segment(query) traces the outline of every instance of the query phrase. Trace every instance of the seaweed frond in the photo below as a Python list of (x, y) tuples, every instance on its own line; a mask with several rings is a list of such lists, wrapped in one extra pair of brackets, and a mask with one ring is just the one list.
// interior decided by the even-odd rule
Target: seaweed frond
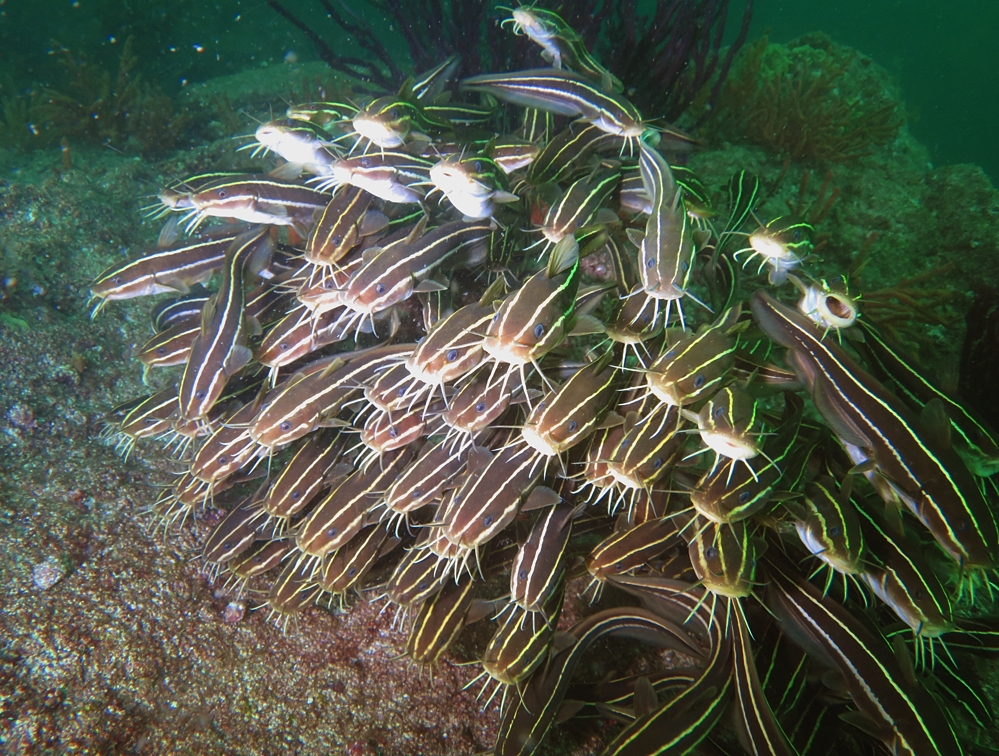
[(124, 43), (117, 71), (114, 75), (92, 63), (83, 55), (75, 55), (67, 49), (58, 45), (65, 74), (65, 85), (60, 88), (45, 88), (33, 95), (29, 115), (45, 146), (63, 141), (109, 144), (124, 151), (136, 151), (146, 155), (165, 151), (175, 146), (190, 119), (183, 111), (175, 112), (172, 99), (156, 86), (147, 84), (138, 71), (138, 59), (134, 52), (135, 37), (129, 36)]

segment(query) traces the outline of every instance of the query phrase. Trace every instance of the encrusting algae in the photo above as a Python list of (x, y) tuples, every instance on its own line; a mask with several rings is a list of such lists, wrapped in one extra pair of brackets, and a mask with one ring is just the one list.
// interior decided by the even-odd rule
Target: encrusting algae
[[(137, 349), (149, 391), (108, 411), (104, 435), (121, 450), (174, 466), (172, 486), (147, 504), (157, 532), (198, 546), (204, 570), (228, 594), (227, 623), (256, 610), (294, 638), (304, 612), (314, 605), (371, 618), (385, 611), (409, 639), (399, 651), (438, 687), (463, 676), (487, 710), (496, 755), (544, 751), (570, 718), (585, 721), (591, 748), (610, 754), (686, 753), (705, 748), (784, 754), (866, 753), (873, 749), (956, 755), (988, 741), (992, 723), (986, 695), (973, 673), (975, 652), (993, 649), (991, 624), (970, 610), (990, 597), (999, 551), (995, 514), (999, 437), (975, 410), (945, 390), (895, 339), (913, 341), (926, 307), (952, 306), (934, 269), (861, 294), (860, 274), (876, 236), (849, 268), (835, 220), (850, 192), (830, 173), (816, 193), (804, 171), (795, 201), (775, 202), (791, 161), (856, 162), (898, 133), (897, 110), (876, 104), (852, 122), (808, 105), (856, 63), (830, 51), (810, 81), (761, 74), (766, 42), (699, 79), (695, 90), (720, 93), (708, 130), (770, 149), (769, 165), (699, 178), (696, 138), (665, 120), (708, 101), (690, 94), (679, 107), (640, 94), (646, 83), (601, 48), (575, 16), (524, 6), (511, 10), (487, 72), (445, 54), (405, 81), (388, 52), (370, 64), (380, 77), (372, 97), (299, 102), (256, 130), (255, 149), (273, 159), (267, 168), (195, 174), (162, 186), (148, 214), (165, 220), (157, 244), (98, 275), (90, 290), (97, 323), (135, 297), (157, 296), (151, 341)], [(347, 637), (330, 654), (343, 662), (366, 654), (364, 641)], [(497, 53), (510, 45), (529, 65), (506, 68)]]

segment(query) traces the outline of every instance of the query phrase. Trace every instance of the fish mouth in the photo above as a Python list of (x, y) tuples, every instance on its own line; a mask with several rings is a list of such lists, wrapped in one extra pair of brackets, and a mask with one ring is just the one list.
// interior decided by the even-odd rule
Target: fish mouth
[(354, 130), (363, 138), (382, 148), (392, 148), (400, 146), (405, 142), (402, 134), (377, 120), (359, 117), (352, 122)]
[(560, 450), (557, 447), (553, 446), (551, 440), (542, 435), (536, 426), (523, 425), (522, 430), (522, 439), (527, 445), (540, 454), (547, 457), (552, 457), (558, 455)]

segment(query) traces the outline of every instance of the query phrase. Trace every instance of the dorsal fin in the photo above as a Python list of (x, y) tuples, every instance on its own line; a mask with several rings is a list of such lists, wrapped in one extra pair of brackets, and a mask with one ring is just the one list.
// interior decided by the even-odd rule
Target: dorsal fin
[(506, 292), (506, 282), (504, 276), (498, 276), (486, 289), (478, 301), (478, 305), (483, 309), (491, 307), (493, 302), (503, 298)]
[(570, 269), (579, 262), (579, 246), (577, 241), (572, 234), (566, 236), (555, 245), (551, 252), (547, 268), (547, 274), (548, 278), (553, 278), (562, 273)]

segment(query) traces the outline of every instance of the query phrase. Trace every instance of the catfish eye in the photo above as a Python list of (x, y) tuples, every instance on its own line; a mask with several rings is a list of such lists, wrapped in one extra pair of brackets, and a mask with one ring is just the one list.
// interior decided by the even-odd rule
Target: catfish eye
[(338, 246), (342, 243), (342, 239), (341, 235), (334, 235), (331, 240), (331, 241), (334, 246)]
[(653, 462), (653, 469), (656, 470), (660, 469), (662, 465), (662, 459), (657, 457)]
[(423, 495), (423, 489), (418, 487), (419, 488), (414, 489), (411, 495), (415, 498), (421, 498)]
[(535, 338), (540, 339), (543, 335), (545, 331), (545, 328), (543, 324), (539, 323), (534, 327), (533, 331)]
[(370, 167), (371, 163), (370, 157), (362, 157), (359, 161), (360, 167), (365, 168)]
[(195, 398), (199, 400), (204, 400), (206, 397), (206, 392), (203, 390), (198, 390), (195, 394)]
[(483, 526), (488, 528), (493, 523), (493, 519), (494, 519), (492, 515), (488, 515), (483, 518)]
[(652, 269), (655, 265), (655, 258), (650, 256), (651, 257), (647, 257), (646, 262), (646, 266), (648, 269)]
[(397, 108), (393, 108), (389, 110), (388, 114), (391, 119), (397, 119), (399, 116), (399, 112)]
[(300, 498), (301, 494), (298, 490), (291, 492), (290, 497), (292, 500), (296, 500)]
[(458, 355), (458, 349), (450, 349), (446, 354), (446, 358), (448, 362), (453, 362), (457, 359)]
[(290, 431), (292, 426), (289, 421), (284, 421), (279, 425), (280, 430), (284, 432)]
[(522, 580), (526, 580), (528, 574), (526, 569), (521, 569), (518, 574), (519, 579)]
[(642, 316), (641, 320), (643, 324), (647, 325), (650, 322), (651, 318), (647, 313)]
[(748, 502), (751, 496), (749, 491), (743, 491), (739, 496), (739, 503), (744, 504)]
[(842, 532), (841, 526), (831, 526), (828, 532), (830, 537), (836, 538), (840, 536)]
[(161, 346), (161, 347), (157, 348), (156, 353), (160, 355), (162, 355), (166, 354), (166, 348)]
[(713, 416), (718, 419), (722, 418), (724, 414), (724, 408), (720, 406), (713, 411)]
[(396, 428), (394, 426), (390, 426), (389, 431), (389, 437), (394, 439), (398, 436), (398, 432)]
[(217, 196), (219, 199), (223, 199), (227, 197), (227, 191), (221, 189), (217, 191)]
[(478, 173), (482, 171), (482, 164), (480, 160), (475, 160), (473, 164), (474, 172)]
[(696, 390), (704, 386), (705, 382), (705, 378), (703, 374), (698, 374), (694, 379), (693, 384)]
[(289, 348), (290, 345), (286, 342), (280, 342), (278, 346), (280, 350), (285, 351)]
[(228, 464), (229, 460), (228, 457), (223, 455), (218, 458), (218, 462), (220, 465), (224, 465)]
[(575, 431), (578, 427), (578, 425), (577, 421), (573, 420), (568, 425), (568, 431), (571, 433)]
[(670, 349), (670, 350), (666, 352), (663, 356), (664, 359), (670, 359), (674, 358), (676, 354), (676, 350), (674, 349)]
[(347, 572), (347, 576), (348, 578), (352, 578), (356, 576), (357, 572), (357, 568), (355, 567), (351, 567)]
[(119, 276), (117, 276), (111, 279), (111, 283), (115, 285), (121, 285), (123, 282), (123, 277)]
[(801, 231), (796, 229), (793, 233), (792, 237), (793, 241), (799, 241), (801, 237)]
[(486, 403), (483, 401), (479, 401), (474, 407), (475, 411), (479, 413), (485, 412), (486, 407)]
[(331, 538), (335, 538), (338, 534), (338, 528), (334, 527), (329, 527), (326, 532), (327, 537)]
[(716, 547), (710, 546), (705, 551), (705, 556), (709, 559), (713, 559), (717, 558), (718, 554)]
[(380, 295), (385, 293), (386, 288), (383, 283), (377, 283), (374, 287), (375, 293)]

